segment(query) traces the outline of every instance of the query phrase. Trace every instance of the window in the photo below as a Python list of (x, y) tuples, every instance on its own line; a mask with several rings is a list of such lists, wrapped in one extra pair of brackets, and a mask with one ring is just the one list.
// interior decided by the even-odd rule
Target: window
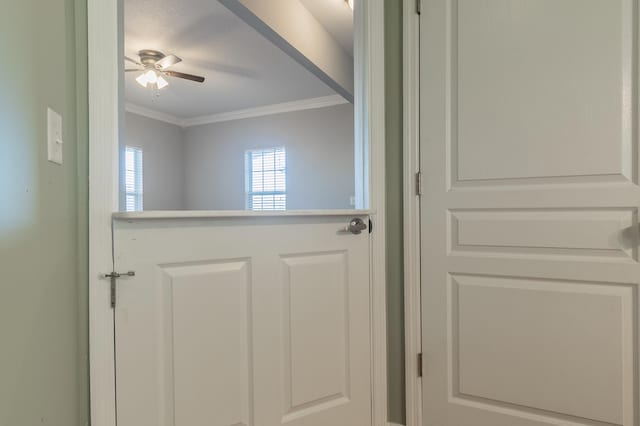
[(142, 149), (127, 146), (125, 149), (125, 211), (143, 211), (143, 153)]
[(284, 146), (279, 148), (273, 148), (247, 151), (245, 155), (245, 161), (246, 167), (245, 172), (246, 192), (247, 192), (246, 205), (247, 209), (257, 211), (263, 211), (286, 210), (286, 154)]

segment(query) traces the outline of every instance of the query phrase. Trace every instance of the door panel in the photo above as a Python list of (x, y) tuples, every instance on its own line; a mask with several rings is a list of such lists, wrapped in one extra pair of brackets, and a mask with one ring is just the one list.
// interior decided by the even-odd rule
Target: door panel
[[(165, 348), (173, 354), (173, 365), (167, 365), (168, 370), (173, 369), (174, 411), (175, 424), (209, 425), (213, 417), (225, 425), (248, 425), (251, 411), (249, 404), (249, 376), (250, 368), (248, 354), (249, 341), (250, 283), (249, 279), (250, 267), (248, 260), (180, 264), (161, 267), (161, 286), (165, 287), (165, 323), (168, 327), (164, 329)], [(207, 368), (212, 359), (225, 368)], [(207, 327), (197, 327), (198, 323)]]
[(638, 260), (638, 210), (637, 83), (638, 2), (625, 0), (424, 0), (421, 18), (421, 165), (423, 174), (422, 219), (423, 400), (425, 425), (438, 426), (638, 425), (638, 286), (640, 279)]
[(349, 335), (347, 326), (349, 312), (347, 304), (348, 292), (347, 264), (348, 260), (346, 252), (338, 252), (286, 257), (282, 259), (285, 270), (284, 305), (290, 307), (285, 310), (283, 326), (285, 362), (285, 382), (286, 419), (294, 418), (308, 412), (320, 410), (324, 407), (345, 404), (349, 399), (348, 354)]
[(632, 121), (628, 110), (632, 96), (630, 79), (633, 74), (633, 32), (634, 14), (631, 0), (482, 0), (449, 0), (447, 21), (450, 44), (448, 52), (451, 61), (448, 85), (451, 91), (452, 158), (453, 186), (478, 184), (495, 185), (494, 179), (504, 184), (525, 183), (531, 179), (544, 179), (550, 184), (574, 180), (600, 181), (630, 179), (632, 160), (628, 154), (632, 141)]
[[(552, 256), (570, 256), (595, 260), (619, 262), (637, 262), (637, 248), (625, 234), (637, 223), (637, 210), (630, 208), (611, 209), (582, 209), (578, 210), (564, 209), (536, 209), (454, 210), (450, 211), (450, 233), (452, 253), (457, 254), (471, 253), (492, 255), (519, 254), (525, 257)], [(610, 238), (618, 234), (620, 238)]]
[(470, 275), (450, 275), (450, 322), (455, 325), (450, 336), (452, 343), (452, 358), (458, 361), (453, 367), (453, 391), (460, 399), (470, 398), (493, 406), (495, 401), (618, 424), (622, 423), (621, 410), (624, 392), (634, 392), (624, 386), (623, 377), (633, 376), (633, 348), (632, 322), (633, 290), (627, 286), (600, 283)]
[(367, 232), (357, 235), (340, 232), (351, 217), (275, 218), (229, 219), (116, 220), (114, 227), (117, 269), (135, 271), (137, 276), (119, 280), (116, 307), (117, 412), (119, 425), (215, 426), (264, 425), (320, 426), (328, 424), (369, 426), (371, 419), (369, 299), (369, 240)]

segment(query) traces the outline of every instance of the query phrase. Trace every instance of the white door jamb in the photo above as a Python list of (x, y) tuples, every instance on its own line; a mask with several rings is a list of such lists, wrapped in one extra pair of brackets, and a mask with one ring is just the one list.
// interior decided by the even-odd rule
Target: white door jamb
[(420, 132), (419, 119), (420, 106), (419, 79), (420, 60), (419, 41), (419, 27), (420, 21), (417, 9), (418, 0), (403, 0), (403, 131), (404, 229), (404, 284), (405, 342), (406, 426), (422, 426), (422, 380), (419, 376), (418, 354), (422, 352), (421, 335), (421, 301), (420, 220), (419, 174), (420, 170), (419, 139)]
[(110, 289), (109, 282), (101, 278), (102, 274), (113, 271), (111, 220), (112, 213), (118, 210), (118, 164), (119, 108), (118, 104), (120, 67), (119, 54), (118, 18), (120, 1), (88, 0), (88, 49), (89, 119), (89, 316), (90, 402), (91, 423), (95, 426), (116, 426), (114, 334), (114, 318), (110, 303)]

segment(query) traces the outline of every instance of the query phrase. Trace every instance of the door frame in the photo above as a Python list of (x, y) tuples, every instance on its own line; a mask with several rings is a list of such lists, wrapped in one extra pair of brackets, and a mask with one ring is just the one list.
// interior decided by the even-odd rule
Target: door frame
[[(112, 232), (112, 213), (118, 211), (118, 159), (119, 123), (123, 117), (118, 101), (123, 86), (120, 41), (123, 0), (88, 0), (89, 150), (89, 320), (90, 402), (91, 422), (92, 426), (116, 426), (115, 360), (114, 355), (114, 312), (110, 306), (110, 286), (103, 274), (113, 271)], [(356, 122), (356, 157), (361, 153), (362, 162), (356, 165), (356, 174), (362, 181), (358, 208), (372, 209), (376, 228), (371, 237), (371, 330), (372, 426), (387, 426), (387, 369), (385, 199), (385, 123), (384, 44), (384, 0), (363, 0), (356, 9), (355, 66), (361, 78), (355, 86), (356, 96), (355, 112)]]
[(405, 332), (405, 382), (406, 404), (406, 426), (421, 426), (423, 414), (422, 405), (422, 379), (419, 373), (419, 363), (418, 354), (422, 354), (421, 295), (421, 276), (420, 197), (419, 193), (420, 179), (420, 16), (419, 8), (420, 0), (403, 0), (403, 176), (404, 198), (403, 202), (404, 238), (404, 310)]

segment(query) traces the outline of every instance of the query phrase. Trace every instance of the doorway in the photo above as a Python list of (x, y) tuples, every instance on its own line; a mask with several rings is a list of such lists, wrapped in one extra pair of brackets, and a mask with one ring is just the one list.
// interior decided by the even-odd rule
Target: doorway
[[(265, 224), (272, 226), (285, 223), (284, 235), (293, 234), (294, 224), (314, 219), (317, 226), (330, 226), (332, 238), (351, 237), (353, 233), (345, 231), (353, 219), (360, 219), (368, 230), (368, 218), (376, 225), (376, 232), (361, 234), (366, 244), (366, 263), (361, 265), (360, 272), (367, 272), (368, 306), (367, 326), (372, 340), (360, 343), (370, 358), (368, 415), (360, 408), (357, 421), (374, 424), (386, 424), (386, 386), (384, 272), (384, 145), (382, 85), (383, 56), (381, 51), (372, 47), (382, 45), (382, 3), (368, 2), (356, 9), (357, 34), (353, 58), (362, 75), (354, 88), (355, 93), (356, 141), (354, 156), (364, 159), (354, 172), (355, 179), (364, 183), (354, 190), (356, 200), (362, 200), (358, 210), (352, 209), (322, 213), (286, 211), (282, 212), (248, 212), (232, 215), (187, 211), (172, 215), (165, 212), (139, 212), (117, 213), (121, 196), (118, 179), (120, 152), (117, 145), (120, 114), (116, 94), (122, 83), (119, 58), (124, 56), (117, 37), (120, 9), (116, 3), (89, 1), (90, 52), (101, 52), (90, 56), (90, 125), (91, 149), (90, 168), (92, 197), (90, 201), (91, 231), (90, 269), (92, 278), (90, 290), (91, 320), (91, 358), (92, 418), (96, 424), (113, 425), (118, 417), (116, 388), (117, 380), (116, 363), (119, 349), (113, 346), (118, 337), (113, 325), (119, 321), (110, 305), (113, 287), (103, 278), (106, 273), (128, 272), (116, 268), (126, 265), (119, 256), (119, 244), (112, 246), (112, 241), (132, 226), (137, 226), (135, 240), (156, 248), (161, 246), (151, 244), (154, 238), (162, 238), (160, 228), (169, 228), (181, 235), (197, 223), (233, 225), (239, 221), (245, 226), (253, 226), (254, 230)], [(321, 411), (346, 402), (340, 393), (326, 388), (324, 393), (312, 392), (305, 397), (296, 397), (297, 404), (302, 405), (306, 415), (317, 414)], [(176, 266), (176, 262), (196, 269), (219, 261), (213, 255), (199, 255), (194, 259), (158, 260), (155, 265)], [(335, 265), (341, 253), (348, 253), (350, 249), (333, 246), (327, 249), (302, 244), (304, 254), (327, 254), (328, 264)], [(118, 292), (134, 291), (135, 284), (145, 276), (137, 275), (117, 280), (115, 302), (118, 307)], [(226, 266), (249, 256), (238, 254), (239, 258), (225, 258)], [(296, 249), (291, 249), (284, 253), (295, 257)], [(150, 253), (146, 250), (133, 251), (137, 254)], [(275, 418), (284, 419), (281, 411)], [(135, 187), (131, 194), (136, 199)], [(136, 152), (131, 153), (135, 163)]]

